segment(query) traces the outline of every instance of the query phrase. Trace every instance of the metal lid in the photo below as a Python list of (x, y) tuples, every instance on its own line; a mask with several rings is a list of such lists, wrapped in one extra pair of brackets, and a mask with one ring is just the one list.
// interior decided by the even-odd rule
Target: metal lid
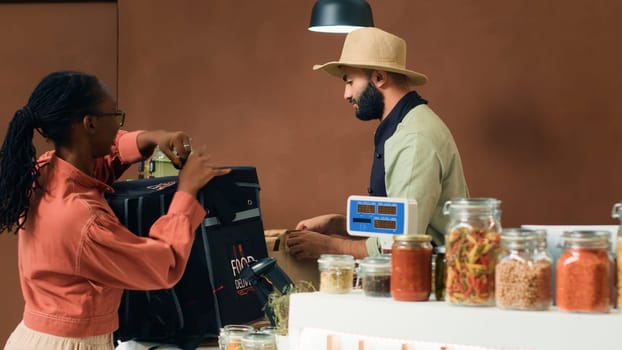
[(359, 264), (362, 268), (390, 268), (391, 266), (391, 258), (386, 256), (369, 256), (361, 260)]
[(276, 344), (276, 338), (274, 334), (257, 332), (255, 333), (251, 333), (244, 336), (241, 341), (241, 344), (243, 348), (246, 346), (252, 346), (254, 347), (266, 345), (272, 345)]
[(394, 241), (399, 241), (418, 242), (428, 242), (432, 241), (432, 237), (428, 235), (420, 234), (409, 234), (407, 235), (395, 235), (394, 237)]
[(474, 210), (482, 210), (499, 211), (499, 207), (502, 201), (494, 198), (481, 198), (453, 198), (445, 203), (443, 207), (443, 213), (447, 216), (451, 211)]
[(560, 239), (560, 244), (584, 248), (609, 248), (611, 234), (607, 231), (589, 230), (577, 230), (575, 231), (564, 231)]
[(320, 266), (328, 264), (332, 266), (349, 267), (354, 267), (355, 261), (353, 255), (326, 254), (322, 254), (317, 261)]

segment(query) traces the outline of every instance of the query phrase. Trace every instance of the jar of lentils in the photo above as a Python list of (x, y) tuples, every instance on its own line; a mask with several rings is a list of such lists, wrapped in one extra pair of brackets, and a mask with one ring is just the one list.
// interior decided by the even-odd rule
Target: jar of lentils
[(609, 257), (610, 242), (610, 233), (606, 231), (568, 231), (563, 233), (561, 239), (562, 253), (557, 261), (556, 270), (556, 305), (561, 311), (596, 313), (606, 313), (610, 311), (611, 304), (612, 268), (613, 264)]

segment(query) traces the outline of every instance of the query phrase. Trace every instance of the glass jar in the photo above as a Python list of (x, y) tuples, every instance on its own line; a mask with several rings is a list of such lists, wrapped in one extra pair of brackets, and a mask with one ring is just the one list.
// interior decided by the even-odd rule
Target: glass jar
[(616, 249), (616, 256), (617, 269), (617, 293), (613, 293), (617, 295), (617, 306), (619, 309), (622, 308), (622, 211), (621, 213), (622, 202), (614, 204), (612, 211), (612, 217), (620, 219), (620, 225), (618, 230), (616, 242), (614, 242)]
[(553, 299), (553, 273), (554, 267), (553, 262), (553, 258), (547, 249), (547, 234), (546, 230), (534, 230), (533, 232), (535, 236), (535, 248), (533, 260), (537, 267), (537, 270), (542, 274), (538, 277), (541, 282), (538, 298), (542, 306), (547, 306), (543, 309), (548, 309), (552, 305)]
[(563, 233), (560, 242), (562, 249), (556, 268), (556, 303), (558, 308), (563, 311), (597, 313), (607, 313), (610, 309), (611, 267), (612, 263), (609, 256), (609, 243), (610, 233), (606, 231), (568, 231)]
[(432, 276), (433, 281), (432, 286), (433, 292), (436, 300), (441, 301), (445, 300), (446, 269), (445, 246), (438, 246), (434, 248)]
[(499, 208), (501, 202), (493, 198), (456, 198), (444, 203), (444, 214), (449, 216), (448, 228), (446, 238), (446, 266), (447, 270), (446, 287), (446, 298), (450, 304), (466, 305), (491, 306), (495, 304), (494, 297), (494, 274), (500, 239), (501, 225), (500, 220), (501, 212)]
[(495, 271), (495, 297), (496, 305), (501, 308), (525, 310), (544, 310), (549, 308), (551, 304), (552, 264), (550, 260), (544, 259), (536, 254), (536, 250), (540, 237), (534, 231), (513, 228), (504, 230), (501, 235), (501, 249)]
[(347, 293), (351, 292), (353, 286), (354, 268), (355, 262), (353, 256), (349, 255), (344, 255), (322, 254), (318, 260), (318, 266), (320, 273), (320, 292), (330, 293), (334, 294)]
[(393, 299), (404, 301), (423, 301), (428, 300), (431, 292), (431, 270), (432, 252), (431, 237), (427, 235), (395, 235), (392, 247), (390, 287)]
[(370, 256), (363, 259), (359, 264), (362, 286), (363, 291), (365, 295), (375, 297), (390, 297), (391, 295), (390, 283), (391, 273), (391, 258), (387, 256)]
[(251, 326), (245, 325), (227, 325), (220, 330), (220, 334), (218, 340), (219, 350), (240, 350), (242, 345), (242, 339), (245, 335), (253, 333), (255, 329)]
[(244, 336), (241, 341), (241, 350), (277, 350), (276, 339), (275, 334), (266, 333), (251, 333)]

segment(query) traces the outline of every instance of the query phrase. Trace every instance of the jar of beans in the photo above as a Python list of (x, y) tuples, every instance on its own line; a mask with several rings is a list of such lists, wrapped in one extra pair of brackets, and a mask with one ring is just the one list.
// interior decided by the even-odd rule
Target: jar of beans
[(369, 256), (365, 258), (359, 263), (360, 275), (362, 283), (362, 288), (365, 295), (375, 297), (390, 297), (391, 259), (389, 255), (383, 255), (379, 256)]
[(610, 233), (606, 231), (567, 231), (562, 234), (561, 241), (562, 252), (557, 262), (556, 271), (556, 305), (561, 311), (596, 313), (606, 313), (610, 311), (610, 306), (612, 275), (611, 269), (613, 265), (609, 255), (610, 240)]
[(392, 246), (391, 279), (390, 286), (393, 299), (403, 301), (425, 301), (429, 299), (431, 291), (431, 270), (432, 254), (433, 248), (431, 244), (432, 236), (417, 234), (411, 235), (398, 235), (394, 237), (394, 242)]
[(546, 231), (535, 231), (512, 228), (503, 230), (501, 237), (501, 249), (495, 271), (495, 297), (496, 305), (501, 308), (525, 310), (546, 310), (552, 305), (552, 261), (547, 257), (546, 250), (541, 251), (542, 237), (544, 238), (544, 245), (546, 245)]
[(500, 243), (501, 221), (500, 201), (493, 198), (455, 198), (446, 202), (444, 206), (444, 214), (449, 216), (448, 228), (446, 238), (446, 299), (451, 304), (462, 305), (491, 306), (495, 304), (494, 298), (495, 290), (495, 266)]

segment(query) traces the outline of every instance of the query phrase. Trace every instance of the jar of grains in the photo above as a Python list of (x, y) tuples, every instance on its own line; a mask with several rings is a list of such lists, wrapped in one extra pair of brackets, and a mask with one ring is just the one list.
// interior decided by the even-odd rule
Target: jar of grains
[(444, 214), (449, 216), (448, 228), (446, 238), (446, 267), (447, 271), (446, 288), (446, 299), (452, 304), (465, 305), (490, 306), (494, 305), (495, 280), (494, 275), (497, 255), (499, 250), (501, 226), (500, 218), (501, 214), (499, 207), (501, 202), (493, 198), (456, 198), (444, 203)]
[(241, 350), (277, 350), (276, 339), (275, 334), (255, 332), (257, 333), (251, 333), (244, 336), (241, 341)]
[(431, 244), (431, 236), (416, 234), (411, 235), (396, 235), (392, 246), (391, 279), (390, 277), (391, 294), (394, 300), (409, 301), (424, 301), (428, 300), (431, 292), (431, 274), (432, 254), (433, 248)]
[[(501, 236), (501, 249), (495, 271), (495, 297), (496, 305), (501, 308), (528, 310), (544, 310), (549, 308), (551, 304), (552, 264), (551, 259), (546, 259), (540, 254), (536, 254), (536, 247), (540, 242), (542, 231), (538, 231), (538, 236), (535, 231), (514, 228), (503, 230)], [(546, 235), (543, 240), (546, 242)]]
[(342, 255), (322, 254), (318, 260), (318, 266), (320, 273), (320, 292), (336, 294), (343, 293), (348, 293), (352, 291), (353, 283), (354, 268), (355, 262), (353, 256), (349, 255)]
[(380, 256), (369, 256), (363, 259), (359, 264), (362, 286), (363, 291), (365, 295), (375, 297), (390, 297), (391, 259), (389, 255), (382, 255)]
[(606, 231), (568, 231), (563, 233), (560, 241), (562, 252), (557, 262), (556, 271), (556, 303), (559, 310), (577, 312), (606, 313), (610, 310), (611, 269), (612, 265), (609, 255), (609, 241), (610, 233)]
[(617, 274), (617, 307), (622, 309), (622, 211), (621, 213), (622, 202), (614, 204), (612, 211), (612, 217), (620, 219), (620, 225), (618, 230), (616, 242), (614, 243), (616, 246), (616, 252)]

